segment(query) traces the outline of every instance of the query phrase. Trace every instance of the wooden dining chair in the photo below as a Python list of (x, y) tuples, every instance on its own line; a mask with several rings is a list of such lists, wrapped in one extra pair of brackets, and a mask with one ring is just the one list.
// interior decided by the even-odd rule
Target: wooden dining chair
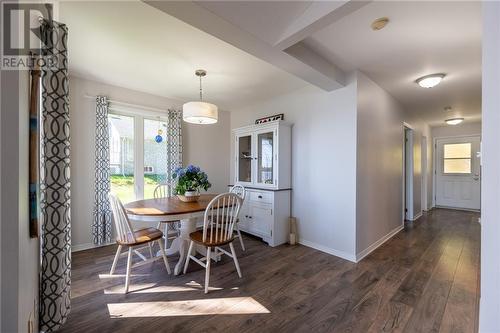
[[(244, 201), (246, 196), (246, 192), (245, 188), (241, 185), (234, 185), (230, 190), (231, 193), (235, 193), (242, 199), (242, 205)], [(238, 218), (235, 225), (235, 230), (236, 234), (235, 237), (239, 238), (240, 244), (243, 251), (245, 251), (245, 248), (243, 240), (241, 233), (239, 229), (239, 218)]]
[[(130, 272), (132, 267), (132, 256), (134, 247), (142, 246), (156, 241), (160, 242), (160, 247), (164, 263), (168, 274), (171, 274), (171, 272), (162, 242), (163, 233), (159, 229), (153, 228), (144, 228), (136, 230), (133, 230), (131, 223), (121, 202), (116, 196), (109, 194), (110, 203), (113, 215), (113, 218), (116, 230), (116, 241), (118, 245), (118, 248), (111, 267), (110, 274), (113, 275), (123, 247), (128, 247), (128, 252), (127, 267), (125, 285), (125, 293), (128, 293), (130, 277)], [(155, 256), (140, 263), (151, 262), (160, 258)]]
[[(234, 227), (241, 207), (242, 201), (240, 197), (234, 193), (223, 193), (215, 197), (208, 205), (205, 211), (204, 218), (203, 230), (196, 231), (190, 234), (190, 244), (184, 268), (184, 275), (186, 272), (191, 259), (206, 269), (205, 278), (205, 293), (208, 293), (211, 257), (212, 249), (216, 250), (233, 258), (234, 263), (239, 277), (242, 277), (241, 272), (233, 244), (234, 238)], [(202, 258), (197, 258), (192, 254), (193, 248), (195, 243), (206, 247), (206, 256)], [(221, 247), (225, 245), (229, 245), (231, 253)]]
[[(177, 224), (181, 221), (160, 221), (157, 226), (158, 229), (161, 230), (161, 225), (164, 224), (164, 236), (163, 236), (165, 240), (164, 247), (166, 249), (168, 245), (168, 240), (178, 237), (179, 233), (178, 228), (176, 229), (173, 224)], [(171, 184), (167, 183), (163, 183), (156, 186), (153, 193), (154, 199), (167, 198), (171, 195)]]

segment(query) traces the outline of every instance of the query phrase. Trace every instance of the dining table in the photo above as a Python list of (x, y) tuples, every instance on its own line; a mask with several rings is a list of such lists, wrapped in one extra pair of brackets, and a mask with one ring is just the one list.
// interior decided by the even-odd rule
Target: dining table
[[(174, 239), (166, 250), (167, 257), (179, 252), (179, 259), (174, 268), (174, 274), (178, 276), (182, 272), (184, 263), (186, 259), (190, 239), (189, 235), (196, 230), (196, 224), (204, 215), (206, 209), (211, 200), (217, 195), (215, 194), (202, 194), (196, 202), (185, 202), (180, 200), (177, 196), (173, 196), (162, 198), (140, 200), (127, 203), (124, 207), (130, 220), (138, 223), (145, 222), (152, 222), (173, 223), (180, 220), (179, 235)], [(204, 255), (207, 253), (200, 252), (205, 249), (201, 248), (195, 249)]]

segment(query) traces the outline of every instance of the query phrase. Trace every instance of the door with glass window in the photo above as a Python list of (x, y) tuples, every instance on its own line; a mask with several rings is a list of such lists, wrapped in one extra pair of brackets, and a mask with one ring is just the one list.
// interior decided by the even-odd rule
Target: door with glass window
[(480, 136), (471, 136), (469, 137), (438, 139), (436, 141), (436, 189), (435, 198), (437, 206), (466, 209), (480, 210), (480, 186), (481, 182), (480, 155)]

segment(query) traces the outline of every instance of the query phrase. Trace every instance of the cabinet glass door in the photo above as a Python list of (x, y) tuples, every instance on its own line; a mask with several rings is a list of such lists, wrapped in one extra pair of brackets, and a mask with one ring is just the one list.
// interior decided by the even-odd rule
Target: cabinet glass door
[(257, 163), (257, 183), (271, 185), (274, 183), (274, 132), (267, 132), (265, 133), (259, 133), (257, 136), (257, 146), (258, 150)]
[(252, 135), (246, 135), (238, 137), (238, 168), (237, 173), (239, 182), (246, 182), (251, 183), (252, 181)]

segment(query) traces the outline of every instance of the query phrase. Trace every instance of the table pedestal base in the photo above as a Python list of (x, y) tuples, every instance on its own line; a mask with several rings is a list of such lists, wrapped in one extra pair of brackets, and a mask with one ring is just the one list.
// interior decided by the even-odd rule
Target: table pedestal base
[[(170, 256), (179, 253), (179, 259), (174, 269), (174, 275), (178, 275), (182, 273), (187, 256), (187, 252), (189, 247), (190, 239), (189, 234), (196, 231), (196, 218), (192, 219), (184, 219), (180, 220), (181, 224), (178, 237), (172, 240), (171, 245), (165, 251), (167, 256)], [(206, 256), (206, 248), (202, 246), (195, 244), (194, 250), (204, 256)], [(216, 256), (212, 252), (211, 258), (216, 261)], [(161, 255), (161, 251), (157, 251), (157, 256)]]

